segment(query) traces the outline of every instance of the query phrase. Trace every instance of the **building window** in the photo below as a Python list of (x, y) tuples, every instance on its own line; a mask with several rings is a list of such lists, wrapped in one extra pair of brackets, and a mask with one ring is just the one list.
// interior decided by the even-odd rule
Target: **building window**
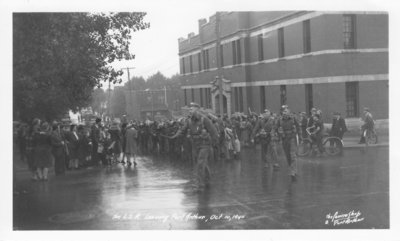
[(238, 39), (237, 41), (236, 39), (236, 44), (237, 52), (236, 50), (237, 58), (237, 63), (240, 64), (241, 64), (242, 60), (241, 62), (241, 48), (240, 39)]
[(235, 87), (234, 90), (234, 95), (235, 107), (235, 111), (238, 112), (239, 112), (239, 106), (238, 91), (238, 87)]
[(234, 41), (232, 41), (232, 51), (233, 65), (236, 65), (237, 64), (236, 57), (236, 42)]
[(181, 64), (182, 68), (181, 73), (184, 74), (185, 74), (185, 66), (184, 57), (182, 57), (181, 60)]
[(209, 54), (209, 50), (206, 50), (207, 62), (207, 69), (210, 69), (210, 61)]
[(189, 56), (189, 61), (190, 73), (193, 73), (193, 68), (192, 55)]
[(238, 87), (239, 103), (239, 112), (243, 112), (243, 89), (242, 87)]
[(225, 66), (224, 65), (224, 61), (223, 54), (224, 56), (223, 51), (223, 46), (221, 43), (220, 48), (220, 59), (221, 67)]
[(201, 53), (199, 53), (197, 54), (198, 62), (198, 68), (200, 72), (202, 70), (201, 59)]
[(359, 108), (358, 97), (359, 87), (358, 82), (347, 82), (346, 85), (346, 111), (347, 117), (356, 117), (358, 116)]
[(284, 41), (284, 30), (283, 28), (279, 28), (278, 31), (278, 46), (279, 58), (283, 58), (285, 56)]
[(261, 110), (260, 111), (261, 113), (264, 112), (265, 108), (266, 110), (266, 105), (265, 101), (266, 103), (265, 90), (265, 86), (261, 86), (260, 89), (260, 101), (261, 105), (260, 106)]
[(259, 35), (258, 36), (258, 57), (259, 61), (263, 61), (264, 59), (264, 50), (263, 39), (263, 35), (261, 34)]
[(305, 87), (305, 93), (306, 103), (306, 107), (307, 113), (311, 113), (310, 112), (313, 107), (313, 88), (312, 84), (306, 84)]
[(184, 89), (184, 102), (185, 106), (188, 106), (187, 99), (187, 89)]
[(287, 103), (287, 98), (286, 85), (281, 85), (280, 88), (280, 94), (281, 106), (284, 105), (288, 104)]
[(195, 89), (192, 88), (191, 91), (191, 101), (194, 102), (195, 102), (195, 95), (194, 97), (195, 93)]
[(233, 65), (240, 64), (241, 64), (241, 50), (240, 39), (233, 41), (232, 42), (232, 51)]
[(208, 88), (205, 88), (204, 91), (205, 99), (204, 100), (205, 104), (204, 107), (207, 108), (208, 108)]
[(204, 70), (208, 70), (209, 68), (209, 50), (207, 49), (208, 50), (203, 50), (203, 62)]
[(210, 88), (206, 88), (206, 108), (210, 108), (211, 110), (211, 90)]
[(311, 52), (311, 41), (310, 24), (310, 20), (307, 20), (303, 21), (303, 53), (307, 53)]
[(344, 48), (347, 49), (351, 49), (356, 48), (356, 41), (355, 37), (356, 25), (356, 16), (354, 15), (343, 15), (343, 23), (344, 43)]
[(203, 107), (203, 88), (200, 88), (200, 106)]

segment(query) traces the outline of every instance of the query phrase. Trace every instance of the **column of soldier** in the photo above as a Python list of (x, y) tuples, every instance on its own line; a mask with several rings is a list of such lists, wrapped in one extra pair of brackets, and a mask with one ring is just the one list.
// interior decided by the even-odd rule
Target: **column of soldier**
[[(267, 109), (261, 114), (251, 113), (247, 115), (236, 113), (230, 118), (226, 116), (218, 116), (204, 111), (195, 103), (191, 103), (191, 114), (186, 118), (157, 121), (133, 121), (121, 123), (116, 122), (103, 124), (99, 117), (93, 125), (63, 125), (57, 122), (49, 123), (35, 119), (31, 125), (21, 123), (17, 128), (15, 133), (21, 159), (27, 162), (31, 171), (33, 180), (48, 180), (48, 169), (54, 164), (55, 175), (62, 175), (68, 170), (74, 170), (99, 165), (107, 166), (112, 165), (113, 159), (128, 165), (136, 165), (136, 161), (131, 159), (136, 155), (144, 155), (161, 154), (176, 160), (184, 161), (195, 165), (198, 161), (199, 151), (198, 146), (207, 146), (204, 141), (196, 141), (203, 135), (211, 134), (209, 160), (216, 162), (223, 159), (228, 160), (239, 158), (241, 147), (254, 148), (258, 142), (261, 146), (261, 157), (267, 168), (279, 169), (277, 154), (277, 145), (281, 142), (289, 168), (289, 175), (293, 178), (297, 176), (296, 165), (296, 136), (305, 134), (305, 128), (310, 127), (314, 128), (314, 133), (322, 132), (323, 126), (320, 110), (312, 109), (311, 116), (307, 118), (304, 112), (294, 115), (287, 106), (282, 106), (279, 113), (273, 113)], [(194, 125), (193, 118), (196, 114), (201, 121)], [(213, 127), (207, 126), (209, 122)]]

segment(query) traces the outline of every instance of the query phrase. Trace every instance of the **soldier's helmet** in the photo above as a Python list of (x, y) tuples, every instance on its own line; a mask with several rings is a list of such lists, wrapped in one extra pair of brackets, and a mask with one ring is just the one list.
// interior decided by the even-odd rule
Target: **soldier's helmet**
[(189, 107), (193, 108), (192, 107), (196, 108), (200, 108), (200, 105), (194, 102), (191, 102), (189, 106)]

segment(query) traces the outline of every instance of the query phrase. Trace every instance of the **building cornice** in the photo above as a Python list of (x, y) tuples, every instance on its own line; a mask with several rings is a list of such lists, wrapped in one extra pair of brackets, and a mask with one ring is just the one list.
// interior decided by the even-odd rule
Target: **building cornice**
[[(287, 79), (273, 80), (269, 80), (249, 82), (235, 82), (231, 83), (231, 87), (251, 87), (266, 86), (289, 85), (312, 84), (334, 83), (351, 82), (357, 81), (361, 82), (370, 81), (387, 81), (389, 78), (388, 74), (376, 74), (374, 75), (357, 75), (335, 76), (327, 76), (323, 77), (303, 78)], [(211, 88), (211, 84), (204, 84), (200, 85), (181, 86), (181, 89), (190, 89), (207, 88)]]

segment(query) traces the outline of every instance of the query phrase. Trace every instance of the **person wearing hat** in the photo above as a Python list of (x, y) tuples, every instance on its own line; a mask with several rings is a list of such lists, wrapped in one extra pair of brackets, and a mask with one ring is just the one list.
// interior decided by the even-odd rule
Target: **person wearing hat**
[[(209, 160), (213, 160), (213, 155), (212, 146), (217, 143), (218, 136), (217, 131), (211, 120), (206, 116), (201, 114), (199, 110), (199, 105), (195, 103), (190, 103), (190, 117), (183, 126), (174, 136), (170, 137), (172, 139), (184, 134), (190, 138), (192, 150), (192, 160), (195, 164), (196, 182), (196, 188), (200, 191), (205, 187), (209, 185), (211, 173), (209, 166)], [(211, 141), (209, 142), (203, 142), (201, 135), (205, 130), (210, 135)]]
[[(274, 168), (279, 168), (279, 164), (277, 162), (277, 155), (273, 152), (275, 151), (272, 145), (271, 141), (272, 133), (275, 128), (275, 123), (273, 119), (272, 117), (271, 119), (271, 112), (267, 109), (265, 109), (263, 115), (262, 113), (262, 118), (259, 119), (256, 124), (252, 132), (251, 137), (251, 142), (254, 143), (254, 138), (257, 137), (259, 138), (261, 147), (261, 159), (265, 165), (266, 166), (263, 167), (268, 168), (272, 163)], [(268, 154), (268, 149), (272, 149), (271, 160), (268, 160), (267, 156)]]
[(325, 151), (322, 142), (324, 127), (323, 123), (319, 114), (315, 114), (313, 117), (313, 126), (307, 128), (307, 129), (310, 134), (311, 140), (312, 138), (313, 143), (317, 145), (319, 153), (317, 155), (319, 158)]
[(335, 137), (342, 139), (344, 134), (347, 131), (347, 127), (344, 118), (342, 117), (340, 112), (334, 112), (333, 115), (332, 126), (329, 135)]
[(79, 169), (79, 159), (78, 155), (79, 143), (79, 137), (77, 127), (75, 124), (71, 124), (68, 132), (65, 132), (65, 139), (67, 142), (68, 151), (69, 155), (69, 163), (68, 168), (71, 169)]
[(66, 143), (64, 142), (64, 138), (61, 132), (60, 128), (60, 124), (54, 121), (52, 125), (51, 140), (52, 149), (52, 153), (54, 158), (54, 164), (55, 174), (57, 175), (61, 175), (65, 173), (66, 166), (65, 161), (65, 147)]
[(92, 126), (91, 129), (90, 137), (92, 142), (92, 157), (91, 159), (92, 165), (97, 164), (99, 161), (98, 152), (99, 144), (101, 136), (101, 129), (100, 131), (101, 124), (101, 120), (100, 118), (96, 118), (95, 122)]
[(297, 120), (290, 114), (290, 110), (288, 108), (282, 111), (282, 115), (278, 121), (276, 129), (277, 129), (282, 141), (282, 145), (285, 155), (289, 168), (289, 174), (292, 178), (292, 182), (296, 180), (297, 172), (297, 167), (296, 144), (296, 139), (297, 131), (299, 130), (299, 126)]
[(125, 139), (126, 137), (125, 144), (125, 154), (127, 158), (127, 165), (130, 166), (132, 165), (132, 160), (133, 158), (133, 163), (135, 167), (137, 164), (135, 158), (136, 153), (137, 155), (138, 144), (137, 146), (138, 132), (133, 125), (128, 125), (126, 130)]
[(108, 132), (110, 133), (111, 142), (114, 143), (112, 149), (112, 154), (116, 156), (118, 160), (120, 158), (122, 150), (121, 144), (122, 140), (122, 134), (119, 126), (119, 122), (115, 120), (114, 120)]
[(368, 107), (364, 107), (364, 117), (363, 119), (364, 123), (361, 127), (361, 135), (360, 139), (359, 144), (364, 144), (365, 142), (364, 132), (365, 130), (374, 131), (374, 122), (373, 117)]
[(309, 128), (313, 126), (314, 124), (314, 118), (313, 118), (317, 113), (317, 109), (313, 107), (310, 111), (310, 114), (307, 121), (307, 125), (306, 128)]
[(38, 130), (33, 135), (33, 140), (34, 152), (33, 150), (34, 155), (35, 165), (37, 169), (37, 176), (39, 180), (48, 181), (48, 171), (52, 164), (52, 154), (51, 152), (52, 150), (50, 132), (50, 126), (47, 122), (43, 122)]
[(307, 126), (308, 122), (308, 120), (306, 112), (300, 112), (299, 115), (299, 121), (300, 127), (299, 131), (301, 132), (301, 137), (303, 138), (307, 138), (308, 135), (306, 131)]

